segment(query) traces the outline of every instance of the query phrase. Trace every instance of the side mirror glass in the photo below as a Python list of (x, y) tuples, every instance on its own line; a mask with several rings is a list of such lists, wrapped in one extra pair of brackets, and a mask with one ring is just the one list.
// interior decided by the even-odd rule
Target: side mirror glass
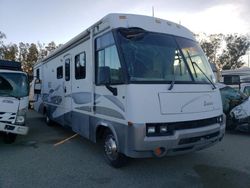
[(110, 80), (110, 68), (108, 67), (99, 67), (98, 72), (98, 84), (105, 85), (110, 85), (111, 81)]

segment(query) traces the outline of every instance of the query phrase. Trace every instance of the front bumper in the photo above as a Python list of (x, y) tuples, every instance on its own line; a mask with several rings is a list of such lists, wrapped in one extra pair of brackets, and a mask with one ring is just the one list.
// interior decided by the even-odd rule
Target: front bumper
[(13, 124), (0, 122), (0, 131), (4, 132), (17, 134), (22, 135), (26, 135), (28, 132), (29, 128), (25, 126), (22, 126)]
[(151, 157), (156, 157), (155, 152), (156, 148), (161, 148), (163, 151), (160, 157), (165, 156), (175, 155), (182, 154), (199, 150), (209, 147), (222, 140), (225, 133), (225, 123), (221, 124), (216, 123), (211, 125), (199, 128), (180, 130), (175, 131), (173, 135), (167, 136), (163, 136), (147, 137), (145, 134), (145, 126), (141, 125), (134, 125), (132, 129), (129, 132), (127, 142), (128, 140), (128, 146), (125, 151), (125, 154), (130, 157), (136, 158)]

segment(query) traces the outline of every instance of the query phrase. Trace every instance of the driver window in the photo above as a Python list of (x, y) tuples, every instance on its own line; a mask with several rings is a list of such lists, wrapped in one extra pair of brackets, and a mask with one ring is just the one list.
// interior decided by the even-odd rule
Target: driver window
[(110, 84), (119, 84), (123, 83), (122, 73), (121, 66), (118, 55), (116, 47), (114, 44), (112, 33), (109, 33), (96, 39), (96, 65), (97, 84), (100, 84), (99, 80), (104, 80), (101, 78), (104, 74), (101, 74), (99, 70), (104, 67), (108, 68), (109, 70), (110, 76), (109, 81), (110, 79)]

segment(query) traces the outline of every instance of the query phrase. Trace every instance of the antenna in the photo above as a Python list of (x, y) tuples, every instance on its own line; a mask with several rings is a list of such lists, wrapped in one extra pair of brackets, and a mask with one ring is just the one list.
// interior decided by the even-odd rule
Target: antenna
[(152, 17), (154, 17), (154, 6), (152, 6)]

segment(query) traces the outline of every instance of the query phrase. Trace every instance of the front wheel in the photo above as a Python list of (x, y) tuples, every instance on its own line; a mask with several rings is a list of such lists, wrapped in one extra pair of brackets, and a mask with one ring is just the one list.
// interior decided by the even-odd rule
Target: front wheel
[(112, 132), (109, 130), (105, 132), (103, 142), (104, 156), (106, 160), (108, 163), (109, 164), (114, 167), (117, 168), (121, 167), (125, 165), (127, 161), (127, 157), (123, 154), (118, 152), (118, 148), (117, 141), (114, 136)]
[(3, 140), (4, 138), (4, 143), (9, 144), (10, 144), (14, 143), (17, 137), (17, 134), (11, 133), (6, 133), (5, 132), (4, 136)]

